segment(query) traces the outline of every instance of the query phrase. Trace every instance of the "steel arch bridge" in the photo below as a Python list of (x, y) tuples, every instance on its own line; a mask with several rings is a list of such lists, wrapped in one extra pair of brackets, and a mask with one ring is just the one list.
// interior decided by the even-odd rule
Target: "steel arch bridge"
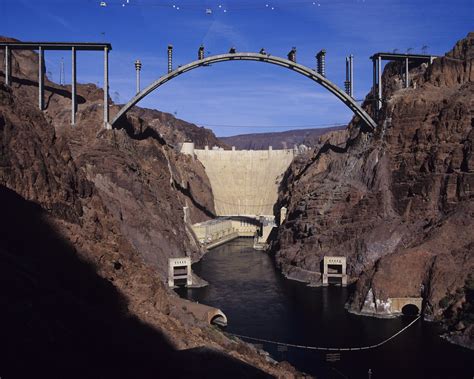
[(194, 61), (178, 68), (161, 77), (139, 92), (125, 105), (119, 111), (111, 123), (112, 128), (122, 116), (141, 100), (162, 85), (172, 79), (180, 75), (197, 68), (220, 62), (231, 61), (252, 61), (268, 63), (283, 67), (294, 71), (316, 82), (331, 92), (340, 100), (370, 128), (373, 130), (377, 127), (376, 123), (362, 107), (350, 96), (332, 82), (312, 69), (287, 59), (266, 54), (254, 53), (230, 53), (226, 54), (216, 55)]

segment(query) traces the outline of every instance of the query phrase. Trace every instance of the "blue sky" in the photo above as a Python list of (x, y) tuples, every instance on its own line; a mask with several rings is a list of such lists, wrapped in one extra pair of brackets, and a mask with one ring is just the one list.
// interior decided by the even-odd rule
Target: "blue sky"
[[(285, 57), (292, 46), (297, 46), (297, 62), (315, 68), (315, 53), (324, 47), (327, 51), (327, 77), (342, 88), (345, 77), (345, 57), (352, 52), (355, 60), (355, 97), (360, 100), (369, 91), (372, 79), (370, 55), (377, 51), (405, 50), (412, 47), (418, 53), (425, 44), (431, 54), (443, 54), (470, 31), (474, 31), (474, 0), (431, 1), (409, 0), (326, 0), (314, 1), (296, 0), (174, 0), (108, 0), (105, 8), (97, 0), (0, 0), (0, 34), (23, 40), (109, 42), (114, 46), (110, 56), (110, 87), (112, 99), (124, 103), (135, 93), (135, 75), (133, 63), (138, 57), (143, 61), (142, 88), (166, 72), (166, 50), (169, 43), (174, 44), (174, 65), (184, 64), (196, 59), (198, 46), (203, 43), (209, 54), (224, 53), (233, 45), (240, 51), (258, 51), (263, 47), (271, 54)], [(211, 127), (218, 136), (254, 132), (276, 131), (311, 125), (324, 125), (349, 122), (352, 114), (339, 100), (315, 83), (295, 73), (273, 65), (251, 62), (224, 62), (189, 72), (167, 83), (138, 104), (176, 114), (180, 118), (202, 125), (225, 125)], [(81, 52), (78, 56), (78, 81), (102, 84), (102, 54)], [(62, 52), (47, 52), (46, 57), (47, 68), (54, 80), (58, 81), (60, 60), (64, 56), (67, 83), (70, 79), (70, 54)], [(211, 15), (205, 14), (208, 8), (213, 10)]]

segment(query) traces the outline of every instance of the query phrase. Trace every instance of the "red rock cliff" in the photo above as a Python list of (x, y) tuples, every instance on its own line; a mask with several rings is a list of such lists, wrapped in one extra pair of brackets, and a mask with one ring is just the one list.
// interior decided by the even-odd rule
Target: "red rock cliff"
[(266, 377), (270, 374), (295, 375), (294, 368), (275, 364), (247, 344), (228, 340), (224, 335), (193, 317), (186, 308), (173, 306), (173, 293), (163, 284), (168, 257), (201, 254), (184, 220), (183, 207), (189, 206), (191, 220), (195, 222), (212, 216), (212, 194), (202, 166), (191, 158), (180, 155), (152, 128), (143, 123), (139, 133), (132, 119), (119, 130), (107, 131), (102, 129), (102, 92), (93, 85), (78, 85), (80, 103), (77, 126), (71, 127), (69, 119), (70, 90), (46, 80), (47, 109), (42, 113), (37, 109), (36, 54), (29, 52), (14, 53), (13, 85), (9, 89), (0, 83), (0, 207), (0, 274), (6, 284), (0, 288), (0, 327), (2, 362), (1, 375), (8, 377), (149, 377), (156, 374), (175, 377), (206, 376), (212, 372), (224, 377)]
[[(466, 280), (474, 268), (474, 157), (472, 150), (474, 139), (474, 33), (458, 42), (452, 51), (432, 63), (410, 67), (411, 88), (402, 88), (399, 65), (391, 64), (386, 65), (383, 77), (385, 102), (379, 121), (380, 128), (374, 133), (365, 132), (353, 123), (348, 130), (348, 136), (344, 142), (328, 140), (311, 158), (295, 162), (288, 172), (280, 197), (280, 205), (288, 207), (288, 218), (280, 228), (274, 247), (277, 262), (287, 276), (315, 284), (320, 283), (320, 263), (324, 255), (341, 255), (347, 257), (350, 280), (357, 288), (349, 306), (356, 311), (363, 310), (365, 302), (386, 301), (391, 297), (424, 297), (425, 316), (445, 319), (447, 308), (462, 298)], [(456, 307), (463, 308), (462, 300)]]

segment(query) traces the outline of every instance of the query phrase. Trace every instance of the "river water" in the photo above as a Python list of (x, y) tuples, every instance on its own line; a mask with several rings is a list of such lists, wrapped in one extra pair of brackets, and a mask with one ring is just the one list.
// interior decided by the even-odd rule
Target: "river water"
[[(340, 287), (310, 288), (301, 283), (288, 280), (278, 272), (271, 257), (265, 252), (257, 251), (252, 248), (253, 239), (240, 238), (210, 251), (201, 261), (192, 266), (195, 272), (210, 283), (207, 287), (196, 289), (181, 288), (177, 290), (180, 296), (221, 309), (227, 316), (229, 323), (225, 330), (232, 333), (270, 340), (301, 345), (333, 347), (350, 347), (371, 345), (380, 342), (394, 334), (412, 321), (414, 317), (405, 317), (393, 319), (380, 319), (351, 314), (344, 308), (350, 290)], [(438, 337), (438, 325), (419, 320), (399, 336), (380, 347), (373, 350), (354, 352), (341, 352), (339, 357), (326, 355), (335, 352), (320, 352), (289, 347), (288, 350), (265, 342), (261, 346), (277, 360), (286, 360), (300, 370), (324, 378), (368, 378), (368, 370), (372, 369), (372, 378), (474, 378), (474, 353), (469, 350), (453, 345)], [(330, 363), (331, 358), (340, 359)]]

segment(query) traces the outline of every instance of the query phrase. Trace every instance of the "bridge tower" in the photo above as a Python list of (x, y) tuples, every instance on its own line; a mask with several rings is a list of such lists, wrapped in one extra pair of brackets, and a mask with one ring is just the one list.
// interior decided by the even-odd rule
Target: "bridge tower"
[(288, 60), (289, 60), (295, 63), (296, 63), (296, 47), (292, 47), (292, 48), (288, 54), (288, 56), (287, 54)]
[(140, 60), (138, 58), (135, 62), (136, 76), (136, 93), (139, 93), (140, 91), (140, 73), (142, 66), (142, 64)]
[(172, 58), (173, 52), (173, 45), (169, 44), (171, 45), (168, 45), (168, 51), (167, 49), (168, 55), (168, 73), (171, 73), (173, 70)]
[(345, 91), (349, 96), (354, 97), (353, 90), (353, 56), (352, 54), (347, 57), (346, 58), (346, 79), (344, 83)]
[(323, 49), (319, 51), (316, 56), (317, 62), (317, 72), (324, 77), (326, 77), (326, 62), (325, 64), (326, 51), (327, 50)]

